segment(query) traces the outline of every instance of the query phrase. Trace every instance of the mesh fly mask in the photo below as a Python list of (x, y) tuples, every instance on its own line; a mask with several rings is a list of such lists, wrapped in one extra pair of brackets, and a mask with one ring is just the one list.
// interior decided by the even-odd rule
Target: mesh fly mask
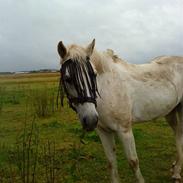
[[(96, 102), (97, 94), (99, 95), (98, 88), (97, 90), (96, 74), (95, 74), (89, 59), (88, 57), (85, 62), (79, 62), (76, 60), (70, 59), (66, 61), (65, 61), (60, 70), (61, 76), (60, 85), (61, 83), (63, 87), (68, 99), (69, 104), (72, 109), (76, 111), (76, 109), (74, 105), (82, 104), (86, 102), (94, 103), (96, 106)], [(68, 91), (70, 85), (73, 85), (77, 93), (77, 96), (71, 96)], [(63, 105), (63, 97), (61, 97), (62, 101), (61, 102)]]

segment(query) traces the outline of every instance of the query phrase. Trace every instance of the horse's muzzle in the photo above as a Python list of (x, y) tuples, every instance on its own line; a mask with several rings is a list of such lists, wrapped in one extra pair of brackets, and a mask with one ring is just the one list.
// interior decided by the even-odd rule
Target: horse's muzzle
[(92, 131), (97, 127), (98, 119), (98, 115), (93, 115), (95, 116), (85, 116), (82, 121), (82, 125), (84, 130), (88, 131)]

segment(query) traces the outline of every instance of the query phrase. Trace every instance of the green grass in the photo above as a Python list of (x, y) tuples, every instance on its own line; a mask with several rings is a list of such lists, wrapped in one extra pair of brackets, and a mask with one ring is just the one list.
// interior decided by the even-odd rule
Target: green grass
[[(9, 182), (17, 183), (22, 182), (20, 169), (18, 168), (18, 164), (23, 163), (28, 163), (30, 173), (34, 165), (35, 157), (37, 157), (36, 162), (36, 179), (38, 183), (52, 182), (65, 183), (106, 183), (111, 181), (107, 169), (107, 161), (101, 144), (99, 138), (94, 131), (85, 135), (84, 140), (85, 144), (81, 143), (80, 138), (82, 134), (82, 130), (76, 114), (70, 109), (65, 101), (64, 108), (53, 109), (53, 105), (49, 100), (56, 102), (56, 98), (58, 82), (58, 74), (45, 74), (37, 75), (12, 76), (0, 77), (1, 88), (0, 89), (0, 182), (4, 183)], [(171, 182), (171, 175), (169, 170), (175, 157), (175, 146), (173, 134), (166, 122), (162, 118), (152, 122), (139, 124), (134, 126), (134, 134), (142, 172), (145, 178), (147, 183), (166, 183)], [(119, 173), (121, 178), (121, 182), (133, 183), (135, 180), (133, 173), (130, 168), (125, 157), (121, 143), (116, 138), (117, 144), (117, 149)], [(36, 97), (42, 97), (47, 100), (46, 104), (48, 108), (48, 115), (38, 115), (35, 109)], [(29, 153), (29, 159), (22, 160), (20, 155), (23, 151)], [(39, 143), (36, 152), (34, 135), (38, 133), (37, 139)], [(32, 132), (32, 140), (29, 147), (29, 141), (22, 140), (25, 135), (29, 139)], [(31, 126), (35, 116), (34, 123), (36, 127), (31, 133)], [(28, 143), (27, 148), (22, 149), (22, 143)], [(30, 181), (32, 177), (31, 173), (29, 176)], [(19, 152), (17, 149), (19, 146)]]

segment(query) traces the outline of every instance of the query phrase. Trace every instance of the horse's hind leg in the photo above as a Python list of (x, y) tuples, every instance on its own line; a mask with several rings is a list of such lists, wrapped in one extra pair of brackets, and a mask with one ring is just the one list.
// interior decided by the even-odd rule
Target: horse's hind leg
[(181, 182), (181, 170), (183, 162), (183, 103), (180, 103), (171, 113), (166, 116), (166, 118), (173, 130), (175, 134), (176, 143), (177, 153), (177, 159), (175, 163), (174, 162), (172, 170), (173, 174), (172, 177), (175, 181), (176, 183)]

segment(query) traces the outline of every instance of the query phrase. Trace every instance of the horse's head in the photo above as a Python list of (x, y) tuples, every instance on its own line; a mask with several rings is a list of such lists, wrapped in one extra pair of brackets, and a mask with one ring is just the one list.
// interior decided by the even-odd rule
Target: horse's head
[(61, 58), (61, 72), (62, 84), (64, 88), (66, 94), (71, 108), (77, 112), (80, 120), (84, 129), (88, 131), (94, 130), (96, 128), (98, 120), (98, 114), (96, 110), (96, 105), (97, 105), (96, 101), (98, 90), (97, 91), (96, 73), (94, 68), (90, 60), (90, 58), (93, 52), (95, 44), (95, 40), (93, 40), (91, 44), (90, 44), (85, 48), (80, 46), (74, 45), (68, 46), (68, 48), (65, 47), (62, 42), (58, 42), (58, 52)]

